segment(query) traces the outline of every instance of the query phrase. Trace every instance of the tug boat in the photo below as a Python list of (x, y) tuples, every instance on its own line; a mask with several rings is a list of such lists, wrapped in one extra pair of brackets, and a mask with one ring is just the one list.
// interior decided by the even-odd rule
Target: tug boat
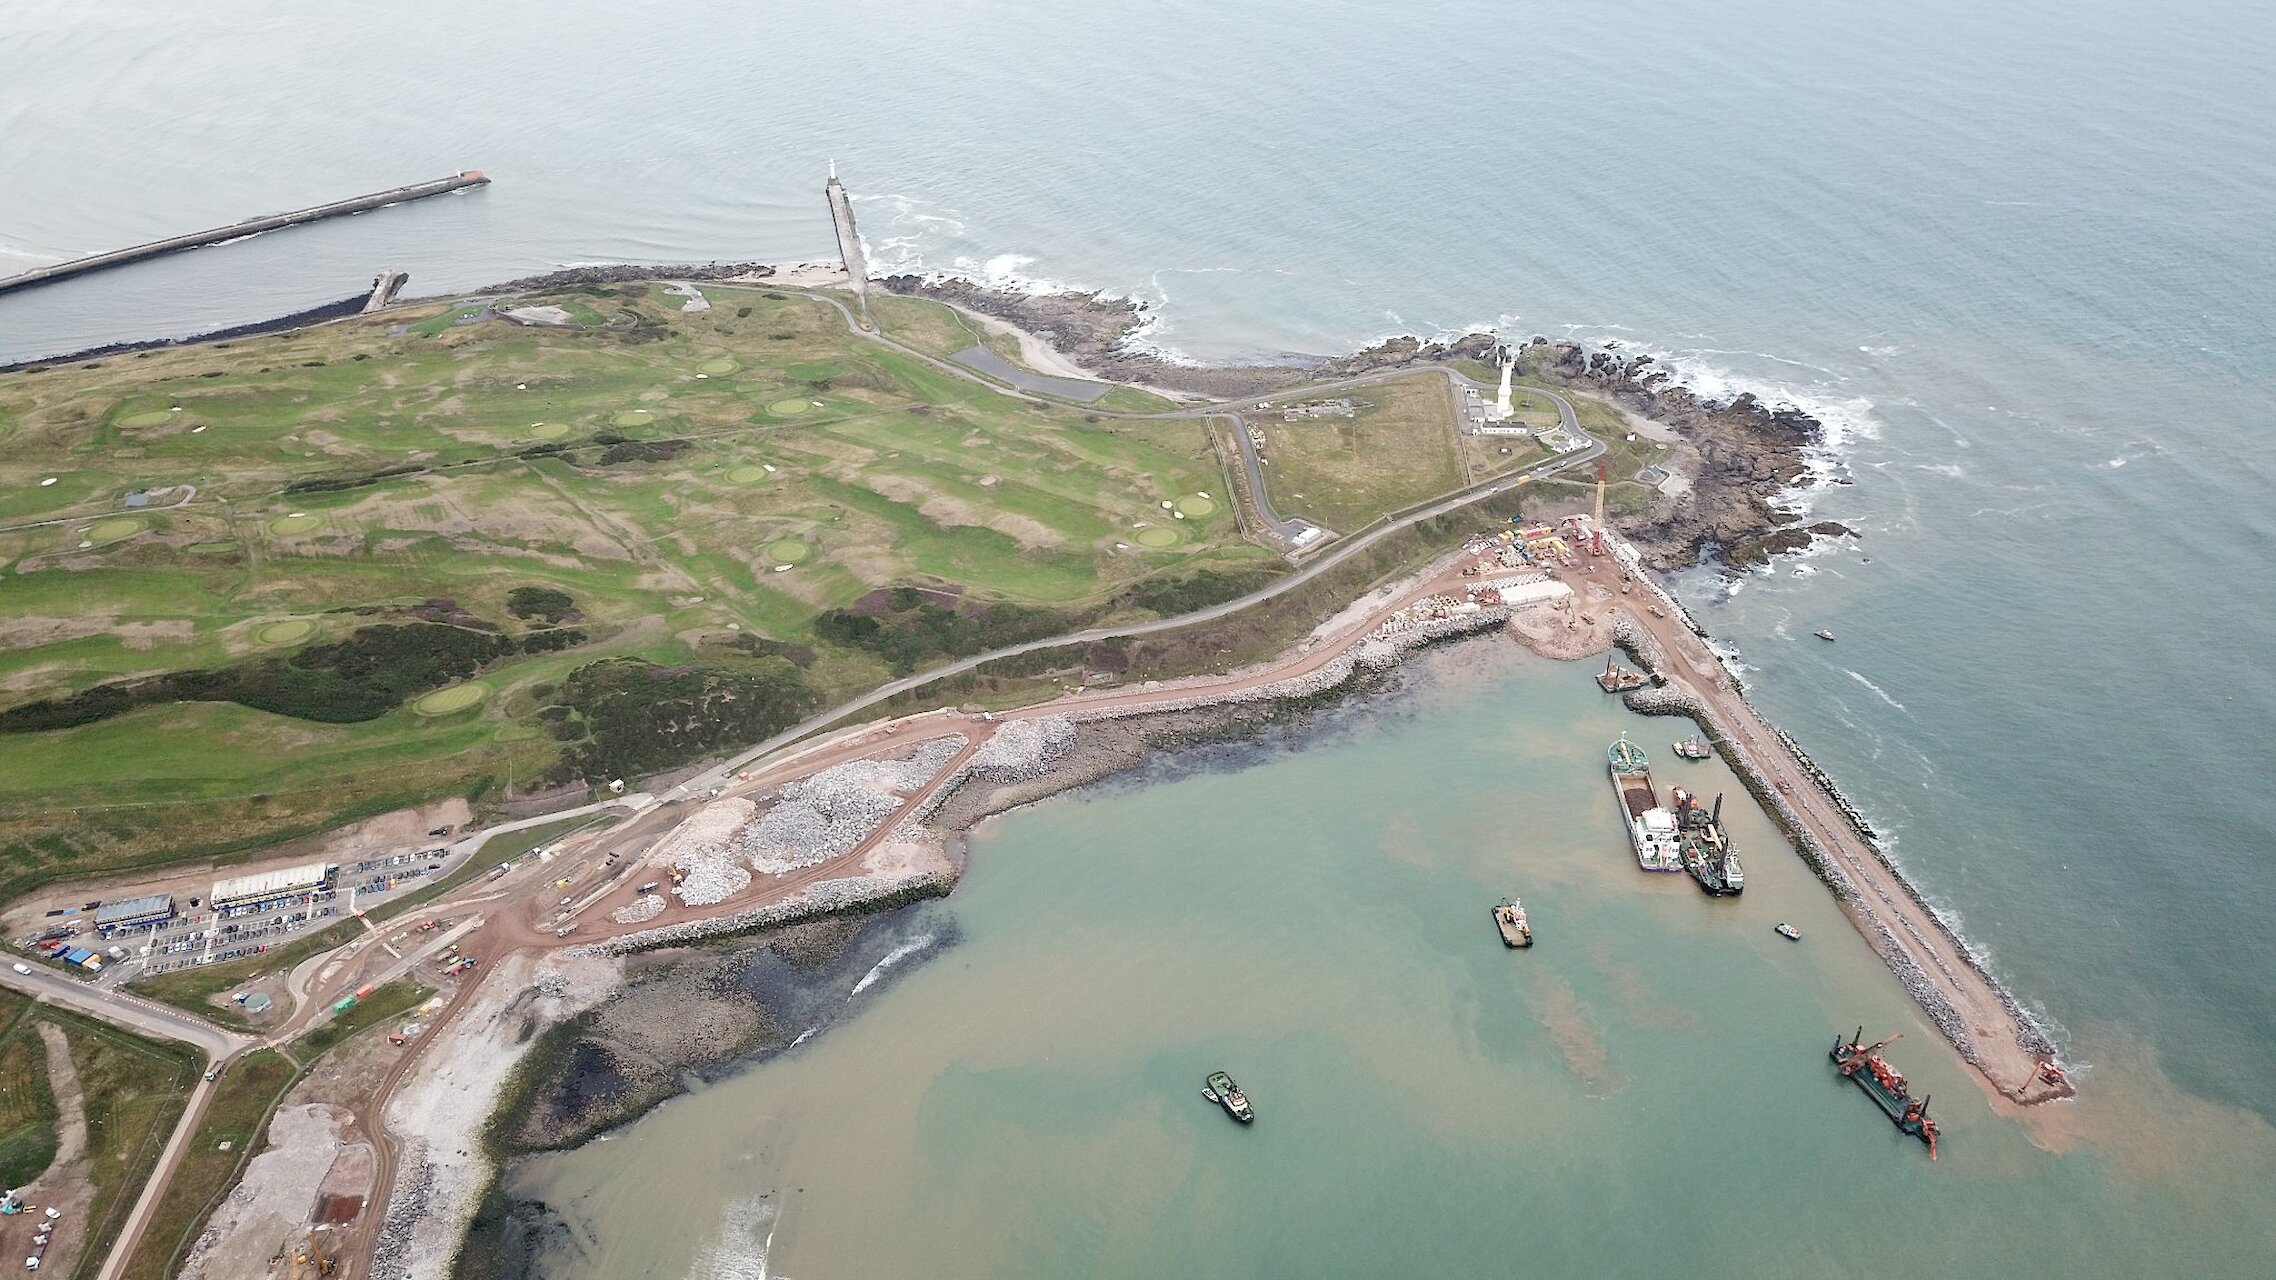
[(1660, 804), (1643, 750), (1622, 736), (1607, 749), (1608, 769), (1639, 866), (1646, 871), (1677, 872), (1684, 870), (1675, 815)]
[(1773, 927), (1775, 932), (1791, 941), (1797, 942), (1801, 940), (1801, 935), (1798, 929), (1788, 923), (1780, 922)]
[(1231, 1077), (1223, 1071), (1215, 1071), (1208, 1075), (1204, 1095), (1217, 1103), (1234, 1119), (1244, 1125), (1252, 1124), (1255, 1117), (1253, 1109)]
[(1505, 898), (1493, 908), (1493, 918), (1505, 946), (1512, 949), (1529, 948), (1533, 942), (1528, 917), (1519, 899)]
[(1932, 1160), (1937, 1155), (1938, 1126), (1928, 1113), (1928, 1097), (1911, 1098), (1905, 1078), (1886, 1063), (1879, 1051), (1902, 1037), (1895, 1034), (1870, 1046), (1862, 1045), (1862, 1026), (1847, 1043), (1837, 1037), (1828, 1055), (1842, 1075), (1856, 1083), (1884, 1112), (1900, 1131), (1917, 1138), (1927, 1146)]

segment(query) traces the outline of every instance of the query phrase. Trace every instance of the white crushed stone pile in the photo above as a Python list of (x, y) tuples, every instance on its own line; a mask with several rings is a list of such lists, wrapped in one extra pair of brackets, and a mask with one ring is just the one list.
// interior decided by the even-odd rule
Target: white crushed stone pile
[(781, 874), (823, 862), (851, 851), (876, 832), (899, 807), (906, 795), (923, 787), (969, 741), (962, 735), (952, 735), (925, 743), (909, 759), (896, 761), (856, 760), (827, 769), (784, 787), (775, 806), (743, 832), (739, 847), (754, 869), (765, 874)]
[(972, 758), (971, 765), (975, 773), (1000, 774), (1026, 774), (1064, 754), (1074, 743), (1076, 735), (1075, 723), (1064, 715), (1006, 722)]
[(657, 894), (645, 894), (610, 914), (615, 922), (623, 924), (635, 924), (647, 922), (661, 915), (667, 905), (665, 898)]
[(672, 890), (690, 905), (708, 905), (723, 901), (749, 885), (751, 876), (731, 846), (736, 832), (749, 822), (757, 807), (750, 801), (737, 796), (713, 802), (668, 834), (650, 855), (651, 861), (667, 863), (682, 872), (681, 882)]

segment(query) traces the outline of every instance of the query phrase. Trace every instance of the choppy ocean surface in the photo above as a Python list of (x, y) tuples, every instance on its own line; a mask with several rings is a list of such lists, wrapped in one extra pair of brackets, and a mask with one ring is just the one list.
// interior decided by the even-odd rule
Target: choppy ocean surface
[(1343, 350), (1383, 334), (1498, 326), (1508, 334), (1616, 340), (1662, 355), (1707, 390), (1749, 390), (1809, 407), (1832, 427), (1841, 484), (1807, 495), (1816, 512), (1864, 530), (1863, 542), (1731, 582), (1702, 572), (1682, 588), (1750, 672), (1755, 693), (1895, 841), (1895, 853), (2087, 1064), (2115, 1063), (2206, 1106), (2276, 1114), (2276, 836), (2262, 775), (2276, 755), (2276, 521), (2264, 435), (2276, 388), (2276, 13), (2238, 0), (2156, 10), (2099, 2), (1875, 6), (1744, 0), (1722, 5), (1207, 3), (787, 3), (742, 7), (174, 4), (21, 0), (0, 12), (0, 272), (478, 166), (493, 186), (0, 298), (0, 360), (233, 324), (345, 295), (387, 266), (438, 292), (585, 261), (824, 258), (832, 251), (819, 182), (836, 159), (880, 265), (1114, 290), (1156, 309), (1147, 341), (1193, 359)]

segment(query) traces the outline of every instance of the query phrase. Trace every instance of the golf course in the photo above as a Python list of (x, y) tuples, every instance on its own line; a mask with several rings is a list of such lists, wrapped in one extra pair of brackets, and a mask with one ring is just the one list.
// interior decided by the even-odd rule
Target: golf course
[[(1143, 619), (1250, 589), (1287, 565), (1240, 536), (1226, 474), (1199, 419), (1130, 420), (1004, 394), (848, 332), (837, 310), (799, 293), (705, 284), (710, 309), (688, 314), (655, 284), (588, 286), (527, 299), (604, 323), (523, 324), (463, 300), (280, 334), (2, 373), (0, 380), (0, 882), (224, 854), (429, 797), (588, 782), (613, 770), (664, 768), (780, 719), (969, 652), (1113, 620)], [(678, 729), (633, 722), (628, 706), (689, 708)]]

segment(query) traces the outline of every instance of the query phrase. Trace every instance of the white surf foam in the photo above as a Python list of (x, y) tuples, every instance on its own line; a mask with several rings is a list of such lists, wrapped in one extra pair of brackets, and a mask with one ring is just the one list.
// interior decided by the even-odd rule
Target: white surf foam
[(1845, 673), (1851, 678), (1868, 689), (1891, 707), (1909, 714), (1909, 710), (1899, 701), (1867, 677), (1853, 670), (1844, 668)]
[(857, 996), (872, 985), (884, 974), (902, 960), (923, 950), (938, 940), (938, 934), (925, 933), (895, 948), (873, 966), (851, 989), (850, 996)]

